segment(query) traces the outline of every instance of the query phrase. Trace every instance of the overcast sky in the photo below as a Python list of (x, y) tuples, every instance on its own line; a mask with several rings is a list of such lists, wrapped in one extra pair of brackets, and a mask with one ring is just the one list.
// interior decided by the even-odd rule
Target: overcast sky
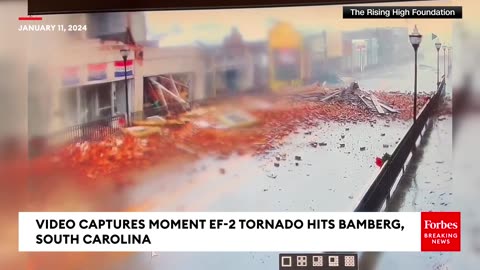
[[(203, 10), (187, 11), (172, 11), (150, 12), (146, 13), (149, 36), (168, 34), (172, 36), (164, 41), (172, 45), (185, 45), (200, 40), (206, 43), (217, 43), (222, 41), (225, 35), (229, 34), (231, 27), (237, 27), (243, 35), (244, 39), (250, 41), (265, 40), (271, 26), (277, 21), (286, 21), (295, 26), (297, 30), (304, 32), (312, 32), (323, 29), (333, 31), (356, 30), (371, 27), (407, 27), (411, 30), (416, 23), (420, 32), (425, 36), (424, 40), (431, 40), (431, 34), (435, 32), (443, 41), (450, 41), (453, 20), (430, 19), (416, 20), (392, 19), (373, 20), (369, 19), (342, 19), (342, 6), (316, 6), (311, 7), (264, 8), (260, 9)], [(444, 0), (442, 1), (412, 1), (402, 5), (418, 6), (427, 5), (458, 5), (458, 1)]]

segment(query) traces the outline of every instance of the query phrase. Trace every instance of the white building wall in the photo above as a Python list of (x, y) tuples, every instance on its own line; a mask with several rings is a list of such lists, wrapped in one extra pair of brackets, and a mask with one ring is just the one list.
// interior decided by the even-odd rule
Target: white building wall
[[(85, 37), (85, 32), (81, 31), (77, 32), (65, 32), (53, 31), (51, 32), (35, 32), (23, 33), (28, 36), (27, 40), (28, 47), (26, 54), (28, 58), (28, 64), (31, 70), (40, 70), (41, 74), (40, 77), (29, 76), (28, 81), (29, 104), (27, 105), (29, 110), (29, 130), (30, 136), (40, 136), (51, 133), (71, 125), (70, 120), (63, 117), (64, 111), (70, 109), (63, 106), (61, 93), (62, 89), (59, 78), (61, 75), (58, 68), (65, 63), (71, 63), (74, 59), (79, 57), (67, 49), (72, 45)], [(52, 25), (85, 24), (85, 15), (51, 15), (44, 16), (41, 25)]]
[[(78, 123), (74, 123), (63, 115), (72, 115), (68, 113), (57, 113), (67, 110), (78, 110), (74, 108), (65, 105), (62, 100), (63, 92), (72, 90), (72, 88), (101, 83), (108, 83), (125, 80), (122, 78), (115, 78), (115, 61), (123, 61), (119, 50), (123, 45), (112, 47), (103, 45), (97, 40), (83, 40), (69, 40), (62, 46), (49, 55), (49, 69), (51, 76), (50, 82), (55, 86), (51, 87), (53, 92), (50, 96), (53, 112), (49, 112), (52, 117), (52, 121), (50, 121), (49, 133), (60, 130)], [(106, 80), (88, 81), (88, 64), (101, 64), (103, 63), (107, 64), (106, 72), (107, 76)], [(79, 71), (78, 75), (79, 83), (75, 85), (71, 85), (67, 86), (62, 84), (63, 76), (63, 70), (68, 67), (76, 67)], [(131, 100), (135, 100), (135, 85), (130, 85), (129, 90)], [(133, 51), (127, 59), (132, 60), (134, 56)], [(134, 111), (135, 107), (130, 105), (130, 112)], [(136, 73), (134, 60), (134, 75)]]

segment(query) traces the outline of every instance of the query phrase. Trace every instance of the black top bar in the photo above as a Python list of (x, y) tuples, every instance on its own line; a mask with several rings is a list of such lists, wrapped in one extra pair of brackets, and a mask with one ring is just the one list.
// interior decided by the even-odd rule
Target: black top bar
[(163, 0), (95, 0), (97, 1), (87, 0), (80, 1), (52, 0), (28, 0), (28, 15), (64, 14), (73, 13), (90, 13), (113, 12), (138, 11), (173, 10), (206, 9), (252, 8), (280, 7), (297, 6), (322, 5), (347, 4), (383, 3), (394, 2), (405, 2), (434, 1), (432, 0), (419, 0), (415, 1), (407, 0), (316, 0), (173, 0), (169, 1)]

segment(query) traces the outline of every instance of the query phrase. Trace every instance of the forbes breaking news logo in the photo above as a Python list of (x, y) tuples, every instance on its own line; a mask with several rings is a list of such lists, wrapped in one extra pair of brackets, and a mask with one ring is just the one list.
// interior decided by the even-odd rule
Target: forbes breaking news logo
[(461, 249), (461, 216), (460, 212), (421, 212), (421, 231), (422, 235), (421, 242), (421, 252), (459, 252)]

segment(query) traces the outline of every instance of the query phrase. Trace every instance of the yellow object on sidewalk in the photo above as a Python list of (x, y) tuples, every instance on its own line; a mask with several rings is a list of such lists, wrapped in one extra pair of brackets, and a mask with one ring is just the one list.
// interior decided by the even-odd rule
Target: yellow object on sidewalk
[(135, 126), (134, 127), (124, 128), (123, 131), (124, 132), (133, 136), (141, 138), (156, 134), (161, 134), (163, 133), (161, 128), (157, 127), (136, 126)]
[(220, 123), (220, 126), (224, 128), (241, 128), (250, 127), (254, 125), (258, 124), (258, 120), (252, 115), (244, 111), (243, 111), (237, 110), (239, 111), (232, 111), (224, 113), (218, 116), (218, 119)]

